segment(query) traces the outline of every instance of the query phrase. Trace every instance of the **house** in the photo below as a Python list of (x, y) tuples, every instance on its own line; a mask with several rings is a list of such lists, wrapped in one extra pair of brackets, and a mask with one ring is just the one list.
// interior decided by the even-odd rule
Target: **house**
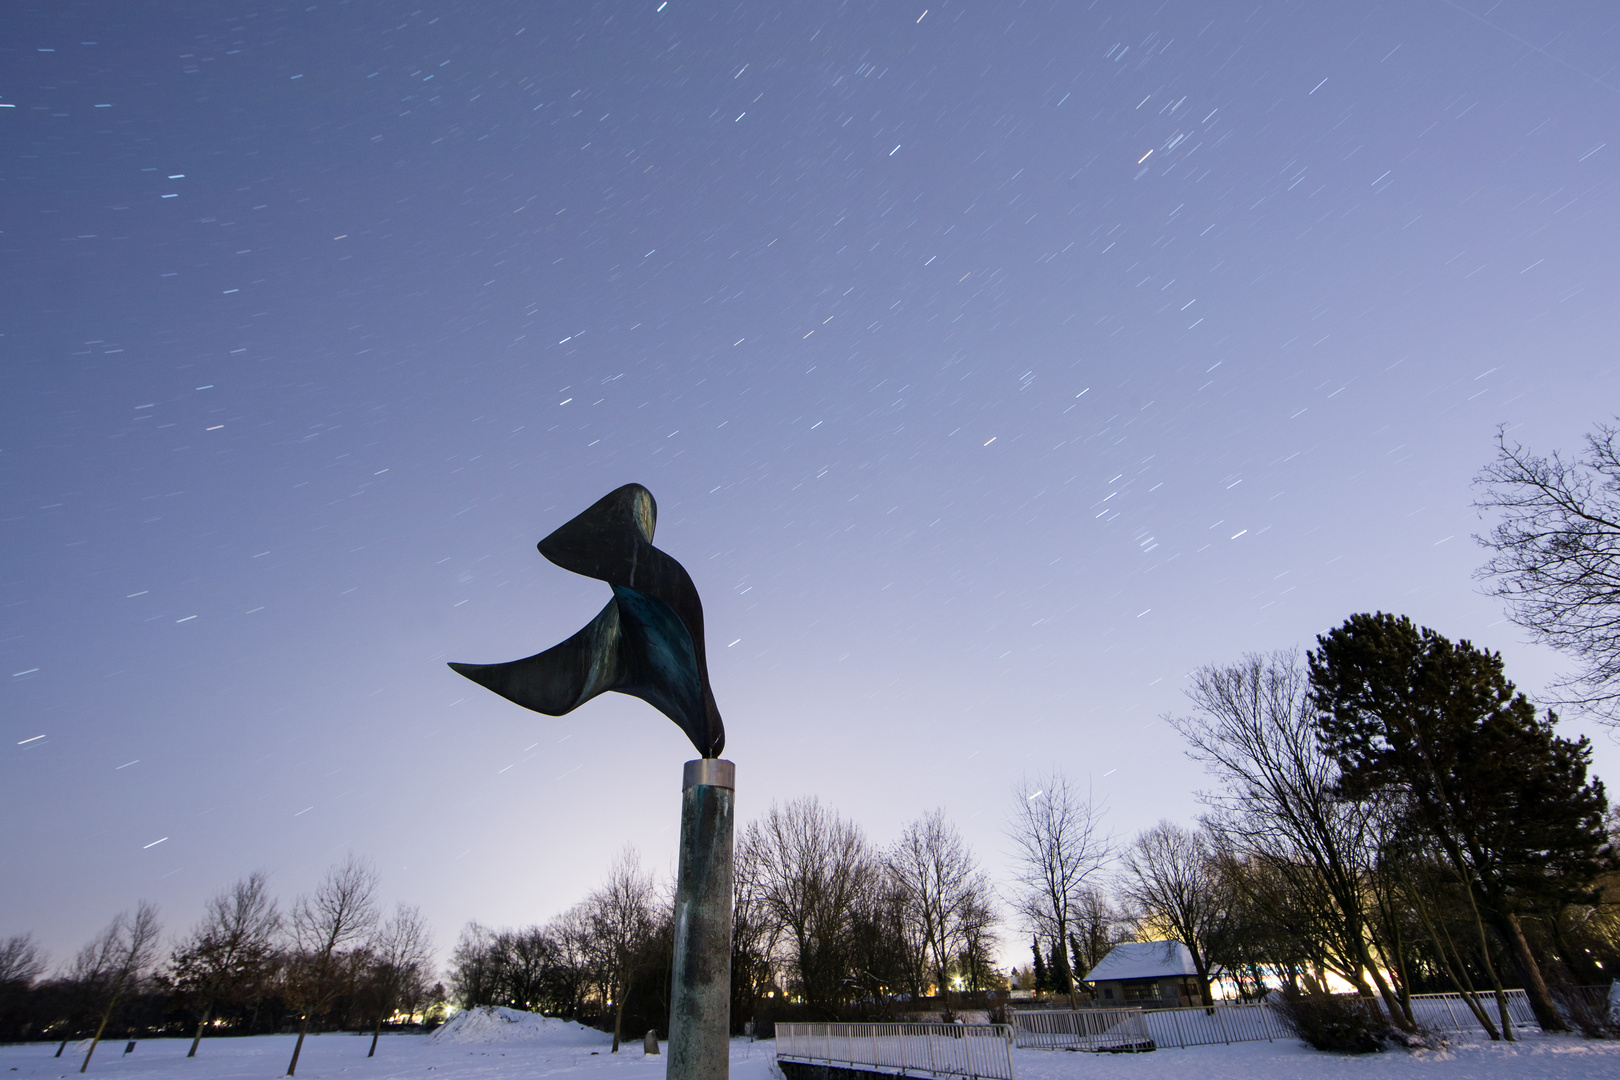
[(1164, 1008), (1202, 1004), (1198, 977), (1190, 952), (1182, 942), (1172, 941), (1151, 941), (1118, 944), (1081, 980), (1091, 988), (1097, 1006)]

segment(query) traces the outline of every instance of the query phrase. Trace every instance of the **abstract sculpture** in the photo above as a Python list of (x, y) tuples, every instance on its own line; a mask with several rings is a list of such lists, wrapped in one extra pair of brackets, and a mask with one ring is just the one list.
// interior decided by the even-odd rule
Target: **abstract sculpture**
[(559, 717), (605, 691), (616, 691), (644, 699), (679, 725), (704, 758), (719, 758), (724, 746), (724, 728), (707, 679), (701, 603), (695, 586), (681, 564), (651, 544), (656, 522), (656, 503), (645, 486), (631, 483), (615, 490), (539, 542), (539, 553), (561, 568), (609, 583), (615, 595), (589, 625), (559, 645), (523, 660), (487, 665), (450, 663), (451, 669), (526, 708)]
[(657, 505), (645, 487), (633, 483), (617, 489), (538, 543), (540, 554), (565, 569), (609, 583), (614, 597), (587, 626), (559, 645), (528, 658), (501, 664), (450, 664), (450, 668), (523, 707), (560, 717), (606, 690), (642, 698), (676, 722), (702, 755), (684, 765), (670, 1006), (668, 1080), (727, 1080), (729, 1069), (730, 981), (734, 796), (734, 765), (719, 758), (725, 741), (722, 722), (707, 679), (701, 603), (690, 576), (678, 562), (652, 545)]

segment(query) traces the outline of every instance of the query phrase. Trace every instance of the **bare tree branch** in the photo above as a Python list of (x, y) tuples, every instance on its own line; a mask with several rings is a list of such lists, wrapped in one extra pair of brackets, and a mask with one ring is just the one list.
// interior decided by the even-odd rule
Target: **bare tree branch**
[(341, 988), (345, 949), (363, 941), (376, 923), (378, 913), (375, 900), (377, 873), (369, 861), (351, 855), (328, 871), (312, 894), (298, 898), (293, 910), (294, 961), (293, 988), (301, 1008), (299, 1035), (286, 1076), (294, 1076), (311, 1015), (327, 1005)]
[(1077, 1007), (1074, 973), (1069, 958), (1069, 928), (1082, 901), (1088, 880), (1113, 858), (1113, 839), (1102, 825), (1103, 808), (1094, 802), (1089, 791), (1083, 795), (1061, 774), (1055, 772), (1032, 781), (1026, 778), (1015, 788), (1013, 814), (1007, 833), (1013, 842), (1020, 890), (1015, 906), (1033, 931), (1054, 943), (1059, 969), (1052, 974)]
[(1490, 593), (1504, 601), (1509, 617), (1539, 640), (1575, 659), (1578, 668), (1559, 683), (1564, 703), (1589, 710), (1606, 723), (1620, 723), (1620, 445), (1620, 427), (1602, 424), (1585, 437), (1585, 453), (1568, 461), (1555, 452), (1542, 458), (1498, 432), (1498, 457), (1475, 478), (1478, 510), (1498, 516), (1489, 534), (1474, 537), (1492, 553), (1478, 573)]
[(269, 895), (267, 876), (257, 871), (208, 900), (203, 919), (175, 951), (170, 965), (182, 986), (188, 983), (200, 994), (203, 1007), (188, 1057), (194, 1057), (218, 999), (241, 983), (255, 978), (271, 957), (282, 922), (274, 899)]
[(954, 961), (988, 930), (990, 885), (964, 839), (939, 809), (911, 823), (885, 855), (890, 877), (899, 894), (902, 915), (926, 953), (939, 994), (948, 990), (948, 972)]
[(1151, 923), (1157, 925), (1188, 949), (1198, 975), (1202, 1004), (1213, 1006), (1212, 983), (1211, 943), (1225, 931), (1231, 911), (1210, 843), (1202, 831), (1189, 830), (1164, 819), (1140, 834), (1124, 855), (1126, 896)]
[(121, 914), (94, 940), (81, 951), (73, 966), (74, 979), (100, 1000), (101, 1012), (98, 1026), (79, 1071), (84, 1073), (101, 1038), (118, 1005), (150, 969), (157, 955), (158, 938), (161, 932), (156, 906), (147, 901), (140, 901), (133, 915)]

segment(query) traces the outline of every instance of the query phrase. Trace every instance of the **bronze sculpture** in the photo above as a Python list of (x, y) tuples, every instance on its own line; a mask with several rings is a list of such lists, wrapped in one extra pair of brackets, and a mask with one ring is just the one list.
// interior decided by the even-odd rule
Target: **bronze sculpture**
[(657, 506), (645, 486), (631, 483), (615, 490), (539, 542), (540, 554), (565, 569), (609, 583), (614, 597), (586, 627), (553, 648), (521, 660), (485, 665), (450, 663), (451, 669), (524, 707), (560, 717), (606, 690), (640, 697), (677, 722), (702, 756), (685, 763), (670, 992), (670, 1047), (665, 1080), (727, 1080), (729, 1072), (730, 981), (733, 869), (734, 765), (718, 758), (724, 747), (724, 729), (707, 678), (701, 605), (695, 585), (681, 564), (652, 545)]
[(559, 717), (605, 691), (616, 691), (644, 699), (680, 726), (703, 758), (718, 758), (724, 747), (724, 728), (709, 685), (704, 646), (702, 607), (695, 585), (680, 563), (651, 544), (656, 522), (656, 502), (644, 486), (629, 483), (612, 492), (538, 542), (539, 553), (566, 570), (607, 582), (615, 594), (590, 624), (560, 644), (526, 659), (496, 664), (448, 664), (453, 670), (525, 708)]

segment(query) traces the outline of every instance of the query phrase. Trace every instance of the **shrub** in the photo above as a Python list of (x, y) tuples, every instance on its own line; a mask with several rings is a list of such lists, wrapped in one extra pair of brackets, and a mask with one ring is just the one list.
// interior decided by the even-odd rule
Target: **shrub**
[(1317, 1050), (1356, 1054), (1381, 1052), (1394, 1032), (1378, 1003), (1373, 999), (1350, 995), (1285, 993), (1276, 1008), (1284, 1024), (1303, 1040)]
[(1620, 1038), (1620, 1015), (1616, 1015), (1609, 1004), (1608, 987), (1555, 986), (1553, 992), (1565, 1016), (1585, 1037), (1593, 1039), (1609, 1039)]

